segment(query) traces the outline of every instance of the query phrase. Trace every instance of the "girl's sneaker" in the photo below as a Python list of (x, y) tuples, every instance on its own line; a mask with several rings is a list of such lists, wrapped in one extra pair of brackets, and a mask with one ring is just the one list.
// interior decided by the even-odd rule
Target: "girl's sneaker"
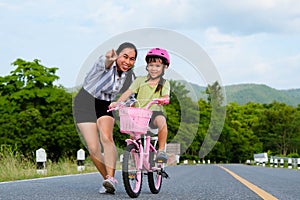
[(114, 193), (116, 189), (116, 187), (115, 189), (116, 185), (118, 182), (115, 178), (108, 175), (107, 175), (105, 180), (103, 181), (103, 185), (106, 190), (106, 193), (114, 194)]
[(167, 163), (168, 157), (166, 153), (167, 152), (162, 151), (158, 151), (156, 158), (156, 162), (159, 163)]

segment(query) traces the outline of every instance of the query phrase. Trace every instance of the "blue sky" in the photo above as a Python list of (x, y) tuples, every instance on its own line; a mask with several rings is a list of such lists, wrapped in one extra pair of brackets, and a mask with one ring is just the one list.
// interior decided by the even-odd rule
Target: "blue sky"
[(143, 1), (129, 0), (125, 1), (121, 0), (106, 1), (102, 0), (88, 0), (84, 1), (74, 0), (59, 1), (55, 0), (28, 0), (24, 1), (18, 0), (0, 0), (0, 76), (8, 75), (10, 71), (14, 69), (11, 64), (15, 59), (20, 58), (30, 61), (37, 58), (47, 67), (58, 67), (57, 75), (61, 77), (58, 83), (68, 87), (74, 86), (76, 78), (84, 61), (95, 48), (105, 41), (118, 34), (136, 29), (151, 27), (166, 29), (175, 31), (186, 36), (201, 46), (214, 63), (222, 79), (224, 85), (247, 83), (265, 84), (276, 89), (285, 89), (300, 88), (300, 1), (292, 0), (247, 0), (243, 1), (227, 0), (162, 0)]

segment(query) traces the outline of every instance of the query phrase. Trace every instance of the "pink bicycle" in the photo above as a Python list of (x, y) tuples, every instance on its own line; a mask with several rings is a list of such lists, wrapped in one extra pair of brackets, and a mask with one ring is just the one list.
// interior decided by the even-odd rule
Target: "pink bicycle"
[(152, 104), (168, 104), (170, 100), (164, 99), (154, 99), (147, 104), (146, 108), (126, 107), (120, 104), (112, 110), (119, 110), (120, 122), (120, 132), (132, 135), (130, 139), (126, 139), (127, 146), (123, 155), (122, 172), (122, 176), (125, 189), (127, 193), (131, 198), (135, 198), (139, 196), (142, 187), (143, 175), (148, 175), (148, 183), (150, 190), (153, 194), (159, 193), (162, 183), (162, 178), (169, 178), (168, 174), (164, 171), (164, 163), (159, 163), (155, 161), (157, 152), (157, 147), (158, 137), (154, 135), (157, 134), (157, 129), (151, 130), (148, 125), (151, 118), (152, 112), (149, 108)]

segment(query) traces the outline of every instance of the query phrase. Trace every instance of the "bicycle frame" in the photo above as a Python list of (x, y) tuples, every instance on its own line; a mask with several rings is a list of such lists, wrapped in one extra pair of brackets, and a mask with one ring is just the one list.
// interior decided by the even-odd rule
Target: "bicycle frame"
[[(140, 141), (141, 141), (141, 134), (137, 134), (134, 133), (134, 132), (130, 133), (134, 135), (134, 139), (126, 139), (125, 141), (127, 144), (127, 146), (131, 144), (134, 144), (138, 150), (140, 155), (140, 157), (136, 156), (136, 161), (139, 167), (139, 170), (146, 169), (147, 171), (151, 171), (150, 166), (149, 159), (149, 155), (150, 151), (157, 153), (157, 151), (155, 148), (158, 139), (157, 137), (153, 137), (156, 141), (154, 147), (151, 143), (151, 141), (152, 137), (146, 134), (142, 134), (143, 135), (145, 135), (144, 140), (144, 147), (141, 142), (137, 142)], [(148, 108), (153, 104), (158, 104), (162, 105), (165, 104), (169, 104), (169, 99), (163, 98), (157, 98), (155, 99), (154, 99), (147, 104), (146, 109), (150, 109)], [(108, 111), (120, 109), (117, 107), (115, 108), (110, 108)], [(121, 103), (120, 105), (123, 106), (125, 106)], [(145, 146), (145, 150), (144, 148)], [(144, 169), (143, 167), (144, 165)]]
[[(123, 118), (120, 117), (120, 122), (121, 132), (131, 135), (130, 139), (126, 139), (125, 141), (127, 145), (122, 166), (122, 174), (124, 186), (127, 193), (130, 197), (135, 198), (139, 196), (141, 190), (143, 179), (144, 174), (148, 176), (148, 183), (150, 190), (153, 194), (159, 193), (161, 186), (162, 182), (162, 178), (169, 178), (168, 174), (164, 170), (164, 163), (160, 163), (155, 161), (154, 157), (158, 153), (156, 149), (157, 144), (158, 140), (158, 136), (152, 134), (157, 134), (145, 123), (148, 123), (152, 113), (148, 112), (149, 111), (149, 107), (153, 104), (157, 104), (161, 105), (169, 103), (169, 99), (154, 99), (147, 104), (146, 108), (148, 111), (142, 110), (142, 113), (140, 108), (136, 109), (124, 109), (122, 115)], [(139, 122), (133, 120), (129, 122), (125, 121), (131, 118), (126, 118), (131, 115), (138, 117), (142, 117), (141, 124), (138, 129), (132, 122)], [(119, 104), (118, 107), (112, 108), (107, 111), (113, 110), (118, 110), (120, 105), (121, 108), (125, 104)], [(141, 114), (147, 113), (145, 115), (135, 115), (137, 110)], [(128, 110), (135, 111), (130, 113), (130, 115), (126, 113)], [(151, 140), (154, 140), (154, 144), (152, 144)], [(123, 125), (121, 119), (123, 119)]]
[[(142, 139), (141, 135), (137, 134), (135, 134), (134, 137), (134, 139), (127, 139), (125, 140), (127, 144), (127, 145), (134, 144), (139, 152), (138, 152), (140, 156), (136, 155), (135, 156), (135, 160), (139, 170), (141, 170), (152, 171), (149, 160), (149, 153), (152, 152), (157, 153), (157, 151), (155, 148), (155, 147), (157, 143), (157, 137), (152, 137), (148, 135), (145, 135), (144, 140), (144, 146), (141, 141)], [(151, 143), (152, 138), (155, 142), (154, 147)]]

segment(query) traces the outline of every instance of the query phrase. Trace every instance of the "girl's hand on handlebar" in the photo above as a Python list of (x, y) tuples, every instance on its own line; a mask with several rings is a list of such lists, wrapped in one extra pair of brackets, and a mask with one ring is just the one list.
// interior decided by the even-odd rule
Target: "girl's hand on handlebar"
[(111, 109), (116, 108), (117, 107), (119, 103), (117, 102), (111, 102), (111, 103), (108, 108)]
[(117, 110), (119, 108), (120, 102), (112, 102), (108, 107), (108, 108), (107, 112), (114, 111), (112, 110)]
[(158, 98), (154, 99), (158, 105), (162, 105), (169, 104), (169, 98)]

